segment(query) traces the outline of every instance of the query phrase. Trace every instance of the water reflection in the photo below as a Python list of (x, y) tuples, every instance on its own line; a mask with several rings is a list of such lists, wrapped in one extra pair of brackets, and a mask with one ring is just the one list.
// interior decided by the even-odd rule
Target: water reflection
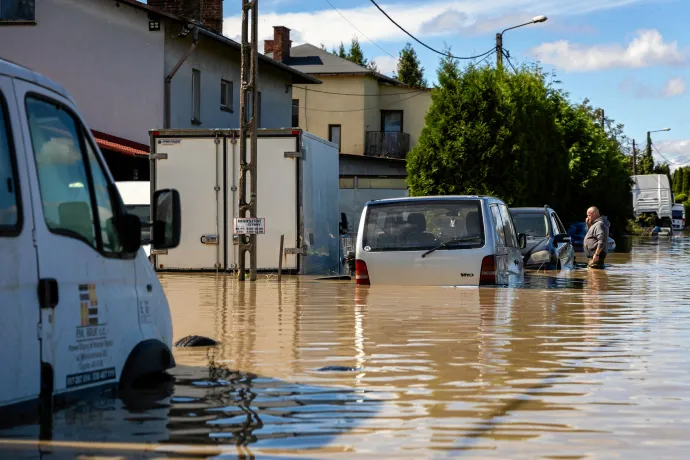
[[(355, 288), (351, 283), (289, 278), (281, 285), (270, 279), (247, 285), (223, 275), (160, 275), (171, 302), (175, 340), (190, 334), (208, 335), (222, 344), (212, 350), (179, 349), (175, 351), (174, 387), (140, 404), (113, 399), (90, 403), (56, 414), (51, 438), (81, 446), (60, 448), (60, 452), (142, 456), (276, 456), (417, 458), (452, 456), (461, 452), (485, 458), (620, 456), (631, 458), (684, 457), (687, 447), (688, 372), (686, 364), (690, 295), (686, 287), (690, 247), (685, 237), (662, 240), (635, 240), (631, 252), (609, 254), (607, 270), (570, 269), (529, 274), (525, 288), (463, 288), (385, 287)], [(38, 438), (37, 424), (0, 430), (0, 437), (26, 440)], [(0, 451), (39, 457), (36, 451), (0, 442)], [(93, 442), (111, 442), (95, 450)]]

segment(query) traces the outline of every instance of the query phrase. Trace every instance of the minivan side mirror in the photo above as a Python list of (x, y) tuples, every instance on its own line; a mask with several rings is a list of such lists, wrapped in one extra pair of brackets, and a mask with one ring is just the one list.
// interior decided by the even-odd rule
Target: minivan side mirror
[(571, 242), (571, 238), (569, 234), (563, 233), (565, 234), (559, 234), (554, 237), (554, 245), (556, 245), (562, 243), (569, 243)]
[(525, 234), (521, 233), (519, 233), (518, 236), (518, 241), (519, 247), (520, 249), (524, 249), (526, 247), (527, 243), (527, 239)]
[(181, 209), (179, 193), (176, 189), (162, 189), (154, 192), (152, 204), (152, 239), (151, 241), (153, 249), (171, 249), (179, 246), (181, 235)]

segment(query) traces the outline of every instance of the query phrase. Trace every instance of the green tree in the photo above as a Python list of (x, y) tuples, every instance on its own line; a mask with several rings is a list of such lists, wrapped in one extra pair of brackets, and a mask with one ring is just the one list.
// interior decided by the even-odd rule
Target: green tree
[(493, 195), (502, 199), (510, 206), (553, 206), (564, 219), (581, 219), (588, 206), (597, 205), (616, 227), (622, 229), (632, 211), (631, 184), (628, 161), (623, 152), (619, 138), (620, 133), (610, 134), (601, 127), (601, 119), (587, 103), (576, 105), (569, 103), (567, 93), (555, 88), (539, 66), (522, 66), (514, 73), (487, 66), (470, 65), (462, 70), (451, 57), (443, 57), (438, 70), (438, 84), (432, 91), (432, 100), (417, 146), (407, 155), (408, 184), (412, 195), (480, 194)]
[(681, 192), (687, 195), (690, 195), (690, 168), (683, 168), (683, 183), (682, 190)]
[(672, 184), (673, 192), (676, 194), (682, 193), (682, 168), (677, 168), (674, 173), (673, 176), (673, 180)]
[(650, 144), (648, 144), (644, 151), (641, 155), (638, 161), (637, 170), (637, 175), (654, 174), (655, 163), (653, 157)]
[(353, 37), (351, 43), (350, 49), (347, 51), (342, 41), (337, 51), (333, 48), (332, 54), (347, 60), (373, 71), (378, 72), (378, 68), (375, 62), (364, 57), (363, 51), (357, 37)]
[(410, 43), (407, 43), (400, 53), (397, 65), (397, 72), (393, 77), (405, 84), (418, 87), (427, 87), (427, 82), (424, 76), (424, 69), (415, 51)]
[(345, 48), (344, 44), (341, 42), (338, 49), (337, 50), (334, 48), (331, 53), (341, 58), (345, 59), (349, 58)]

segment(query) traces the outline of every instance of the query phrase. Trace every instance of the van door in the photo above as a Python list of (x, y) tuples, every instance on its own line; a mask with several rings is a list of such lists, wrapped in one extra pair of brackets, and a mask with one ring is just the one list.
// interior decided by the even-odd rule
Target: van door
[(496, 245), (495, 252), (496, 270), (497, 284), (503, 285), (508, 283), (508, 269), (509, 249), (506, 242), (505, 228), (501, 214), (497, 204), (493, 204), (489, 205), (491, 217), (495, 232), (495, 237)]
[(505, 231), (505, 243), (507, 248), (506, 267), (509, 284), (520, 283), (524, 280), (524, 268), (522, 260), (522, 254), (520, 250), (517, 238), (517, 234), (511, 214), (508, 208), (503, 204), (498, 205), (501, 215)]
[(0, 260), (0, 337), (8, 347), (0, 355), (0, 406), (26, 401), (38, 397), (40, 390), (40, 347), (37, 332), (39, 320), (39, 310), (37, 304), (36, 287), (38, 276), (35, 247), (32, 238), (33, 219), (31, 207), (25, 157), (23, 153), (23, 141), (17, 115), (12, 83), (9, 78), (0, 76)]
[(41, 308), (42, 340), (42, 359), (49, 364), (56, 394), (102, 384), (115, 383), (130, 352), (141, 339), (139, 324), (134, 261), (135, 254), (124, 253), (116, 223), (116, 219), (123, 207), (110, 176), (90, 134), (67, 100), (31, 84), (19, 82), (15, 87), (21, 117), (27, 121), (23, 133), (33, 157), (27, 162), (32, 180), (32, 199), (35, 212), (35, 236), (38, 247), (38, 267), (39, 281), (54, 300)]

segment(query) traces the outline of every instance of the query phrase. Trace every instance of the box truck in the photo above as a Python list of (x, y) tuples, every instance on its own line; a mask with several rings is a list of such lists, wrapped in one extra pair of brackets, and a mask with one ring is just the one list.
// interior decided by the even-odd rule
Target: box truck
[(668, 177), (666, 174), (653, 174), (649, 175), (637, 175), (631, 176), (633, 180), (632, 192), (634, 213), (636, 217), (643, 213), (651, 213), (656, 214), (662, 228), (672, 228), (672, 220), (673, 195)]
[[(257, 214), (262, 233), (257, 235), (257, 271), (273, 271), (279, 268), (281, 234), (284, 238), (283, 270), (297, 274), (318, 275), (339, 274), (339, 157), (337, 145), (298, 129), (259, 129), (257, 135)], [(177, 248), (153, 252), (156, 271), (236, 271), (238, 267), (238, 237), (234, 223), (238, 214), (240, 159), (239, 129), (167, 129), (150, 131), (151, 190), (174, 187), (180, 192), (182, 218), (181, 241)]]

